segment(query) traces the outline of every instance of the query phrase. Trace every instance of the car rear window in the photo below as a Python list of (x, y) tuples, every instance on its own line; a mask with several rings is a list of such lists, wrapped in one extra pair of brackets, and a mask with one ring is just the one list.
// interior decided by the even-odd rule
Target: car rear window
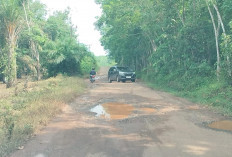
[(126, 67), (118, 67), (117, 66), (118, 70), (125, 72), (132, 72), (132, 70), (130, 68)]

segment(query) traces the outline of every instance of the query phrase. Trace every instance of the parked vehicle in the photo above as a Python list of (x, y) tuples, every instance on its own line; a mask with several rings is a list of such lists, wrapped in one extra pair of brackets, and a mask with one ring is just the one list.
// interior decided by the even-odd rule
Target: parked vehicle
[(123, 82), (130, 81), (135, 82), (136, 78), (136, 75), (134, 71), (127, 67), (118, 66), (114, 66), (110, 68), (108, 72), (108, 82), (111, 83), (112, 81), (116, 81), (118, 82), (122, 81)]
[(91, 83), (95, 82), (95, 76), (97, 75), (90, 75), (90, 81)]

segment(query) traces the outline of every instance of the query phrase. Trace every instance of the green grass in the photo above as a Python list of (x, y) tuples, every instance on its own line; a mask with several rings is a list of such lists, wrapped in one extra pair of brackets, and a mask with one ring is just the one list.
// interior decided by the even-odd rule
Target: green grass
[(71, 101), (79, 94), (84, 91), (85, 85), (82, 79), (76, 77), (72, 77), (56, 76), (58, 77), (37, 82), (29, 83), (27, 90), (23, 90), (22, 85), (18, 85), (18, 95), (16, 96), (11, 92), (12, 94), (0, 99), (0, 156), (5, 156), (19, 146), (28, 138), (32, 135), (36, 133), (40, 128), (45, 126), (49, 121), (52, 118), (58, 113), (61, 112), (61, 108)]

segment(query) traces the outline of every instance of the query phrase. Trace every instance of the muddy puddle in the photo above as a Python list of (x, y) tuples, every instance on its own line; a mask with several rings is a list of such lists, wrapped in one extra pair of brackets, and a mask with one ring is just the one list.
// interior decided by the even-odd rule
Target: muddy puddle
[(220, 121), (214, 122), (208, 125), (208, 127), (215, 129), (228, 131), (232, 131), (232, 121), (226, 120), (222, 121)]
[(124, 119), (129, 117), (132, 113), (134, 109), (134, 107), (132, 105), (119, 103), (115, 102), (109, 102), (111, 103), (107, 103), (96, 106), (89, 111), (96, 113), (97, 118), (98, 117), (102, 117), (112, 119)]
[(96, 117), (101, 117), (110, 118), (110, 115), (107, 113), (102, 105), (97, 105), (99, 106), (96, 106), (90, 110), (91, 112), (96, 113)]

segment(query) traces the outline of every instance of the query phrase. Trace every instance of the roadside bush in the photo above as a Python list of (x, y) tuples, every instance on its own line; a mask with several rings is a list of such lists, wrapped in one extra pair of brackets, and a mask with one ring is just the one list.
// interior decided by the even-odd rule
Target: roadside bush
[(228, 84), (228, 80), (222, 78), (218, 82), (214, 69), (212, 69), (208, 63), (204, 62), (200, 64), (192, 64), (187, 68), (188, 70), (183, 69), (183, 67), (178, 67), (169, 74), (166, 69), (162, 69), (156, 73), (155, 72), (141, 73), (142, 79), (146, 81), (148, 85), (154, 88), (165, 91), (170, 92), (178, 96), (181, 96), (189, 99), (192, 101), (201, 103), (209, 105), (217, 108), (223, 112), (223, 113), (232, 115), (232, 86)]
[(38, 131), (42, 127), (48, 123), (51, 118), (61, 111), (62, 107), (72, 100), (81, 92), (82, 92), (85, 86), (83, 80), (79, 78), (75, 77), (65, 77), (60, 75), (55, 78), (50, 78), (50, 79), (37, 82), (29, 82), (29, 85), (27, 91), (23, 91), (23, 84), (21, 87), (19, 84), (20, 90), (17, 96), (11, 95), (0, 100), (0, 156), (3, 157), (13, 150), (25, 141), (29, 137)]
[(93, 55), (89, 55), (91, 56), (86, 56), (82, 59), (81, 64), (81, 68), (82, 74), (86, 74), (90, 72), (92, 68), (93, 67), (97, 68), (97, 64), (95, 59)]

